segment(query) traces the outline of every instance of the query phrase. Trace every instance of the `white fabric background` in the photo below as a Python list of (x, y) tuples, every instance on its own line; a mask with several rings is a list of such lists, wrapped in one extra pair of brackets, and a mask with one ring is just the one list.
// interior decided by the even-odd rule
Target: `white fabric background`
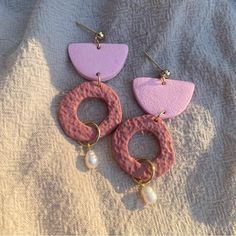
[[(236, 205), (235, 201), (236, 163), (235, 87), (236, 43), (236, 5), (234, 0), (181, 0), (136, 0), (132, 1), (90, 0), (47, 0), (1, 0), (0, 5), (0, 152), (0, 234), (17, 235), (38, 234), (55, 235), (152, 235), (174, 234), (183, 235), (233, 235), (236, 231)], [(108, 83), (119, 94), (123, 110), (123, 120), (135, 116), (143, 114), (132, 95), (132, 79), (138, 76), (151, 76), (156, 77), (158, 73), (151, 63), (144, 57), (143, 50), (147, 49), (158, 61), (161, 65), (166, 66), (171, 70), (173, 78), (195, 82), (196, 88), (191, 104), (185, 112), (167, 123), (173, 136), (177, 157), (176, 164), (169, 173), (152, 184), (158, 195), (158, 201), (155, 207), (144, 207), (137, 195), (131, 178), (119, 169), (111, 157), (111, 137), (103, 139), (95, 148), (100, 164), (96, 171), (87, 172), (82, 161), (78, 156), (78, 146), (63, 134), (57, 120), (57, 105), (61, 98), (61, 92), (71, 89), (84, 80), (75, 71), (68, 58), (66, 50), (69, 42), (91, 42), (93, 35), (76, 27), (75, 20), (79, 20), (90, 26), (106, 33), (106, 42), (129, 44), (129, 55), (124, 68), (117, 77)], [(155, 142), (152, 138), (138, 135), (131, 141), (130, 150), (134, 155), (152, 157), (157, 150)], [(101, 120), (105, 113), (104, 105), (95, 101), (81, 105), (79, 113), (83, 120), (92, 116), (96, 121)]]

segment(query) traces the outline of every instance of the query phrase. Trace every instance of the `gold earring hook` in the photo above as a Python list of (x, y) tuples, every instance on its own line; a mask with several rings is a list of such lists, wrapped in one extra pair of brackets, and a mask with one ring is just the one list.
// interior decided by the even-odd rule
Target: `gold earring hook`
[(147, 56), (149, 60), (153, 62), (153, 64), (157, 66), (159, 69), (163, 71), (164, 69), (153, 59), (155, 58), (152, 58), (145, 50), (144, 52), (146, 56)]
[(104, 33), (100, 31), (101, 32), (98, 32), (91, 28), (78, 21), (76, 21), (76, 25), (81, 27), (95, 34), (94, 40), (96, 45), (97, 45), (97, 48), (100, 49), (101, 47), (100, 43), (105, 37)]
[(168, 69), (164, 69), (149, 55), (145, 50), (144, 52), (145, 54), (152, 63), (158, 67), (161, 71), (160, 76), (161, 76), (162, 84), (163, 85), (165, 85), (166, 84), (165, 79), (168, 79), (169, 78), (171, 73), (170, 72)]
[(100, 72), (98, 72), (96, 73), (97, 79), (97, 86), (100, 87), (101, 87), (101, 79)]
[(87, 26), (78, 21), (76, 21), (76, 25), (81, 27), (87, 30), (96, 34), (99, 33), (94, 30), (95, 29), (90, 28)]

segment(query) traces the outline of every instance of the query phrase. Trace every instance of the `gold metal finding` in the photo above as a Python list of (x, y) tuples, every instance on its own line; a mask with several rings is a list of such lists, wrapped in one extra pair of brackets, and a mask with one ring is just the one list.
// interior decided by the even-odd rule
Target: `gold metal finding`
[(158, 67), (158, 69), (162, 70), (161, 71), (160, 76), (162, 86), (163, 85), (167, 84), (166, 83), (166, 81), (165, 80), (169, 78), (171, 73), (170, 72), (168, 69), (164, 69), (149, 55), (145, 50), (144, 52), (145, 54), (152, 63)]
[(100, 43), (105, 37), (103, 33), (104, 32), (99, 32), (95, 34), (95, 36), (94, 40), (96, 45), (97, 45), (97, 49), (100, 49), (101, 48), (101, 44)]
[(87, 30), (96, 34), (97, 32), (91, 28), (90, 28), (84, 24), (78, 21), (76, 21), (76, 25), (82, 27)]
[(163, 116), (166, 112), (167, 111), (164, 111), (160, 112), (155, 118), (154, 116), (154, 120), (156, 123), (161, 116), (162, 114)]
[(144, 158), (141, 158), (136, 160), (141, 163), (145, 163), (148, 164), (149, 168), (149, 169), (151, 172), (151, 174), (149, 178), (147, 179), (140, 179), (133, 176), (132, 177), (132, 178), (134, 181), (135, 182), (139, 185), (143, 185), (142, 186), (147, 184), (151, 182), (155, 175), (155, 167), (153, 163), (149, 160)]
[(165, 80), (169, 78), (170, 74), (170, 71), (167, 69), (166, 69), (162, 71), (160, 75), (161, 77), (162, 85), (165, 85), (166, 83), (166, 81)]
[(97, 86), (100, 87), (101, 87), (101, 81), (100, 72), (98, 72), (96, 73), (97, 79)]
[(97, 49), (100, 49), (101, 48), (101, 44), (100, 43), (105, 37), (104, 33), (100, 31), (100, 32), (95, 31), (94, 29), (90, 28), (87, 26), (83, 24), (78, 21), (77, 20), (76, 25), (77, 25), (84, 28), (89, 31), (94, 33), (95, 34), (94, 41), (97, 47)]
[(92, 122), (85, 122), (85, 124), (91, 127), (96, 129), (97, 134), (94, 140), (86, 142), (78, 140), (77, 142), (82, 146), (88, 148), (89, 148), (94, 145), (99, 141), (101, 135), (100, 133), (100, 129), (98, 125), (96, 123)]

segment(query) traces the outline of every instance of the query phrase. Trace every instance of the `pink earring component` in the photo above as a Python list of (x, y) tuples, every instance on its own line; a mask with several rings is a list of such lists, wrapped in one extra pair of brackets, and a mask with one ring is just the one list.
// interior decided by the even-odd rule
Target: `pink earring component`
[(194, 85), (190, 82), (173, 80), (169, 79), (167, 83), (163, 86), (161, 81), (153, 78), (143, 77), (137, 78), (133, 81), (133, 88), (136, 99), (144, 111), (148, 113), (153, 115), (161, 113), (161, 108), (167, 112), (161, 117), (164, 119), (169, 118), (173, 118), (178, 115), (182, 113), (186, 108), (190, 101), (194, 90)]
[(194, 90), (195, 85), (191, 82), (175, 80), (169, 79), (170, 73), (168, 69), (163, 69), (146, 53), (149, 59), (158, 67), (162, 70), (161, 74), (160, 79), (153, 78), (147, 77), (143, 77), (134, 79), (133, 84), (133, 90), (137, 101), (141, 107), (144, 111), (155, 116), (159, 114), (164, 110), (166, 112), (162, 116), (163, 119), (169, 118), (173, 118), (178, 115), (182, 113), (187, 107), (191, 100)]
[(150, 178), (150, 174), (148, 170), (145, 166), (145, 164), (142, 164), (129, 154), (128, 148), (128, 144), (130, 140), (136, 133), (141, 131), (150, 132), (156, 139), (159, 143), (160, 147), (160, 151), (156, 157), (152, 160), (155, 164), (156, 168), (155, 167), (154, 177), (159, 177), (163, 174), (167, 172), (170, 168), (174, 161), (174, 151), (172, 143), (172, 138), (169, 132), (167, 127), (164, 122), (160, 117), (155, 117), (149, 114), (129, 119), (119, 127), (116, 131), (113, 136), (113, 153), (116, 160), (120, 167), (134, 177), (141, 180)]
[[(154, 190), (148, 185), (152, 180), (157, 178), (166, 173), (172, 166), (175, 160), (175, 154), (171, 135), (163, 119), (174, 117), (183, 112), (186, 108), (191, 99), (194, 89), (194, 84), (183, 81), (175, 81), (169, 79), (170, 73), (168, 70), (163, 70), (161, 74), (160, 80), (145, 77), (134, 79), (133, 84), (134, 93), (137, 100), (140, 105), (148, 114), (130, 119), (128, 120), (119, 127), (114, 134), (112, 139), (113, 145), (113, 156), (118, 164), (126, 173), (130, 175), (140, 188), (140, 192), (145, 202), (149, 204), (154, 204), (157, 200), (157, 196)], [(153, 160), (142, 159), (136, 159), (129, 154), (128, 148), (128, 144), (133, 135), (143, 131), (151, 133), (159, 143), (160, 147), (160, 151)], [(146, 53), (146, 54), (160, 69), (160, 66)]]
[(120, 71), (123, 67), (128, 53), (128, 46), (124, 44), (100, 44), (100, 48), (97, 48), (96, 44), (86, 43), (71, 43), (68, 48), (69, 56), (74, 66), (79, 74), (88, 80), (97, 80), (97, 72), (99, 72), (101, 76), (101, 81), (104, 82), (109, 80), (115, 77)]
[[(171, 135), (167, 127), (164, 122), (160, 117), (162, 113), (158, 116), (149, 115), (149, 114), (129, 119), (119, 127), (118, 127), (113, 136), (112, 143), (113, 152), (113, 156), (119, 166), (128, 174), (129, 174), (138, 185), (142, 196), (144, 200), (147, 204), (154, 204), (157, 200), (157, 196), (154, 190), (148, 185), (152, 180), (157, 178), (166, 173), (170, 169), (174, 162), (175, 156), (172, 139)], [(128, 144), (131, 138), (137, 133), (143, 131), (148, 132), (152, 134), (156, 139), (160, 146), (160, 151), (152, 161), (143, 158), (141, 159), (136, 159), (129, 154), (128, 148)]]
[[(121, 70), (124, 64), (128, 54), (128, 46), (124, 44), (101, 44), (100, 41), (104, 39), (104, 34), (101, 32), (98, 33), (88, 28), (80, 23), (78, 24), (95, 33), (95, 43), (73, 43), (69, 44), (68, 49), (69, 56), (77, 72), (86, 79), (90, 81), (82, 83), (66, 94), (60, 103), (58, 111), (58, 117), (61, 126), (66, 135), (80, 144), (81, 148), (81, 155), (85, 157), (85, 163), (88, 168), (94, 168), (97, 166), (98, 162), (95, 152), (90, 148), (94, 145), (102, 138), (108, 135), (121, 123), (122, 117), (122, 111), (118, 95), (109, 87), (105, 84), (103, 82), (114, 78)], [(106, 104), (108, 109), (108, 116), (98, 125), (93, 122), (89, 122), (83, 123), (78, 117), (77, 112), (78, 108), (82, 101), (89, 98), (95, 98), (103, 100)]]

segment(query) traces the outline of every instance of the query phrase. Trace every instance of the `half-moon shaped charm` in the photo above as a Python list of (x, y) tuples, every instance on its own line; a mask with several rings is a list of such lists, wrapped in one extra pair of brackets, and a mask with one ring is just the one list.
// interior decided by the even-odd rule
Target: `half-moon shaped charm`
[(195, 85), (193, 83), (184, 81), (167, 79), (165, 84), (163, 85), (160, 79), (154, 78), (144, 77), (134, 79), (133, 84), (133, 90), (137, 101), (143, 110), (148, 113), (156, 116), (160, 114), (164, 111), (166, 112), (160, 117), (163, 119), (172, 118), (182, 113), (187, 107), (192, 97), (194, 90)]
[(113, 78), (120, 72), (123, 67), (127, 57), (128, 53), (128, 46), (125, 44), (102, 44), (100, 49), (97, 48), (96, 44), (92, 43), (71, 43), (68, 47), (68, 51), (70, 59), (71, 59), (72, 63), (79, 74), (83, 77), (88, 80), (97, 80), (97, 73), (100, 72), (101, 81), (107, 81)]

